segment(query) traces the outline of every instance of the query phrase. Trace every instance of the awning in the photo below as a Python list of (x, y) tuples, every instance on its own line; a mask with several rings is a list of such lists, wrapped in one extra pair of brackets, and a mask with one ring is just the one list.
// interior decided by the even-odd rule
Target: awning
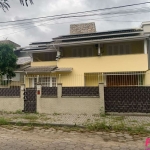
[(73, 68), (56, 68), (56, 69), (51, 72), (72, 72)]
[(49, 73), (56, 69), (58, 67), (56, 66), (39, 66), (35, 67), (30, 67), (26, 69), (25, 68), (25, 72), (32, 73)]

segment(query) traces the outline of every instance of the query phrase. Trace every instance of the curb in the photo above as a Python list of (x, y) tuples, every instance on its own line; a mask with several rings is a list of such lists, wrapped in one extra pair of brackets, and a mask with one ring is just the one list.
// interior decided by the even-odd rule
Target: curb
[(29, 123), (21, 122), (8, 122), (8, 124), (14, 125), (18, 125), (23, 126), (27, 125), (40, 126), (46, 126), (59, 127), (69, 127), (73, 128), (74, 127), (85, 128), (85, 126), (76, 125), (75, 123), (75, 125), (69, 124), (58, 124), (44, 123), (38, 123), (32, 122), (34, 123), (28, 122)]

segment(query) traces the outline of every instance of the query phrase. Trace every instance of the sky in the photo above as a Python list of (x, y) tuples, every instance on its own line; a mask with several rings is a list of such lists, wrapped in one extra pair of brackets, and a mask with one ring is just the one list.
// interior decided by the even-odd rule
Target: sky
[[(91, 22), (95, 22), (97, 32), (112, 30), (122, 29), (127, 28), (136, 28), (140, 27), (142, 21), (150, 21), (150, 13), (146, 13), (136, 14), (136, 13), (132, 15), (120, 16), (112, 18), (107, 18), (103, 16), (99, 15), (94, 18), (83, 18), (71, 20), (66, 19), (62, 20), (57, 20), (53, 22), (49, 22), (43, 23), (44, 22), (36, 23), (32, 22), (29, 26), (21, 26), (21, 25), (16, 28), (12, 28), (0, 30), (0, 40), (4, 40), (6, 39), (11, 40), (15, 42), (23, 47), (28, 45), (33, 42), (38, 42), (51, 41), (55, 37), (62, 35), (66, 35), (70, 34), (70, 24), (83, 23)], [(67, 13), (72, 13), (77, 12), (97, 9), (117, 6), (131, 4), (144, 2), (148, 2), (148, 0), (111, 0), (33, 0), (34, 4), (27, 7), (20, 5), (19, 0), (8, 0), (11, 7), (8, 11), (4, 12), (1, 8), (0, 11), (0, 22), (9, 21), (39, 17), (44, 16), (49, 16), (62, 14)], [(150, 5), (142, 5), (143, 7), (150, 6)], [(0, 24), (0, 28), (4, 26), (3, 24)], [(110, 21), (109, 19), (112, 19), (116, 21)], [(130, 21), (128, 22), (119, 22), (121, 21)], [(136, 22), (129, 22), (134, 21)], [(103, 18), (104, 19), (98, 19)]]

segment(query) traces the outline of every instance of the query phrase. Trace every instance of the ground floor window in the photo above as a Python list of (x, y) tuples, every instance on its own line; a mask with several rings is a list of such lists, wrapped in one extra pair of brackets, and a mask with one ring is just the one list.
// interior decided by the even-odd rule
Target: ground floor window
[(143, 79), (144, 81), (144, 76), (142, 75), (106, 75), (106, 86), (129, 86), (127, 85), (132, 86), (142, 85), (144, 84)]
[(141, 73), (136, 72), (130, 73), (126, 72), (128, 73), (97, 73), (89, 74), (85, 74), (84, 81), (85, 79), (85, 86), (98, 86), (99, 83), (104, 83), (105, 86), (140, 86), (145, 84), (145, 73), (141, 72)]
[[(57, 86), (57, 82), (56, 77), (39, 77), (39, 84), (40, 84), (44, 87), (56, 87)], [(37, 84), (37, 78), (30, 78), (29, 81), (29, 86), (33, 88), (35, 88)]]

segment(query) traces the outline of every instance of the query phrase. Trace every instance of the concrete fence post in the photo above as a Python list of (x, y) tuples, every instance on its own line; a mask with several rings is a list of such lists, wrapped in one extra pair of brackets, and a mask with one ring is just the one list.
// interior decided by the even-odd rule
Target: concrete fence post
[(36, 111), (40, 113), (41, 111), (41, 97), (42, 93), (41, 95), (42, 89), (40, 88), (42, 88), (41, 84), (37, 84), (37, 94), (36, 92), (37, 98), (37, 104)]
[(24, 109), (24, 96), (25, 84), (21, 84), (21, 89), (19, 90), (21, 90), (20, 92), (21, 96), (20, 94), (21, 103), (21, 107), (23, 111)]
[(100, 102), (100, 114), (105, 114), (105, 106), (104, 93), (104, 83), (99, 83), (99, 88)]
[(62, 97), (62, 83), (58, 83), (57, 86), (57, 97), (60, 98)]

